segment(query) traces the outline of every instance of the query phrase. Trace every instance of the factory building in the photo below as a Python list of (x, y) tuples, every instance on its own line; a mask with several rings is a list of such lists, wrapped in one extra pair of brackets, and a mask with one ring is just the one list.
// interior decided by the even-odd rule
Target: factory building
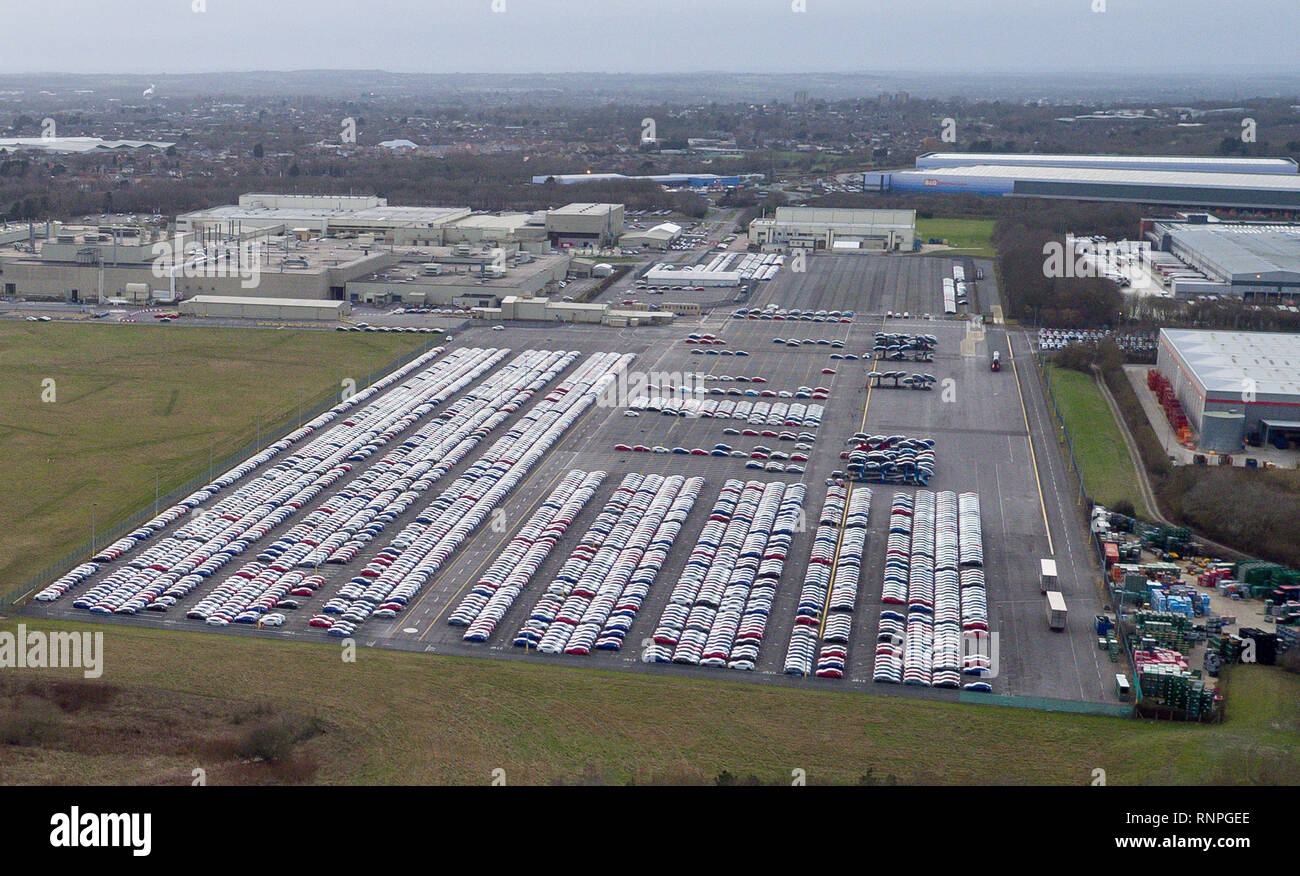
[(1158, 338), (1157, 369), (1170, 382), (1196, 434), (1198, 448), (1223, 453), (1237, 452), (1247, 442), (1284, 448), (1300, 441), (1300, 334), (1162, 329)]
[(403, 252), (350, 241), (322, 240), (304, 243), (292, 235), (248, 231), (239, 239), (224, 238), (207, 229), (168, 237), (149, 229), (64, 228), (52, 237), (36, 241), (34, 254), (21, 244), (0, 247), (0, 287), (6, 296), (77, 302), (139, 301), (142, 287), (144, 300), (172, 301), (201, 294), (303, 299), (344, 300), (347, 282), (398, 262)]
[(938, 194), (965, 194), (1066, 199), (1249, 209), (1300, 210), (1300, 175), (1275, 172), (1226, 172), (1120, 169), (1103, 167), (1029, 166), (990, 163), (983, 164), (863, 174), (863, 187), (868, 191)]
[(463, 244), (456, 247), (436, 248), (429, 252), (422, 252), (423, 260), (419, 261), (410, 256), (346, 283), (346, 298), (352, 302), (380, 305), (398, 304), (424, 306), (498, 307), (507, 296), (528, 297), (541, 295), (550, 285), (566, 278), (571, 258), (565, 254), (537, 256), (518, 251), (502, 260), (494, 251), (474, 250)]
[(989, 165), (1029, 168), (1088, 168), (1102, 170), (1123, 170), (1271, 174), (1296, 174), (1300, 167), (1292, 158), (1252, 158), (1185, 156), (1153, 156), (989, 153), (961, 152), (930, 152), (915, 158), (915, 169), (922, 170)]
[(249, 229), (302, 229), (312, 236), (355, 237), (381, 244), (421, 246), (442, 245), (444, 227), (472, 215), (468, 207), (390, 207), (386, 199), (369, 196), (250, 193), (240, 196), (238, 203), (182, 214), (176, 218), (177, 231), (186, 232), (213, 227), (230, 236)]
[(752, 219), (749, 228), (749, 245), (764, 250), (800, 249), (853, 252), (911, 251), (915, 242), (915, 211), (795, 207), (778, 207), (773, 218)]
[(623, 204), (589, 203), (573, 203), (547, 211), (545, 223), (546, 233), (551, 245), (558, 249), (600, 247), (614, 244), (625, 231), (625, 212)]
[(204, 318), (230, 318), (286, 321), (303, 320), (316, 320), (337, 321), (351, 314), (351, 307), (347, 302), (304, 299), (251, 297), (215, 295), (199, 295), (182, 302), (178, 307), (180, 314)]
[(178, 216), (175, 227), (182, 233), (216, 232), (228, 238), (255, 231), (291, 234), (305, 240), (315, 238), (351, 239), (377, 246), (443, 246), (461, 243), (504, 247), (513, 246), (537, 254), (547, 253), (552, 246), (611, 245), (624, 230), (624, 209), (622, 204), (575, 203), (544, 212), (491, 214), (473, 213), (466, 207), (390, 206), (383, 197), (342, 195), (292, 195), (251, 193), (240, 196), (238, 203), (196, 211)]
[(1174, 293), (1181, 296), (1210, 294), (1239, 296), (1249, 300), (1294, 301), (1300, 298), (1300, 224), (1257, 222), (1223, 222), (1205, 214), (1186, 214), (1176, 218), (1143, 220), (1143, 236), (1154, 249), (1174, 256), (1179, 261), (1174, 267), (1186, 267), (1186, 276), (1170, 278), (1169, 285)]

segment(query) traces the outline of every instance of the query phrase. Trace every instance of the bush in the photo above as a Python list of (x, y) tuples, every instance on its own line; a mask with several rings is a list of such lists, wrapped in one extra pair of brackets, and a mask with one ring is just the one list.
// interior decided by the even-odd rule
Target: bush
[(0, 720), (0, 743), (13, 746), (33, 746), (46, 740), (50, 734), (50, 728), (47, 723), (29, 715), (12, 715)]

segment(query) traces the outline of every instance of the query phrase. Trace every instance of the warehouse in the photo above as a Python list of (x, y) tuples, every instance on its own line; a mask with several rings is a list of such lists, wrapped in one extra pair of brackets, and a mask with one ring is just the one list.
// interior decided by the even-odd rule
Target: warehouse
[(774, 217), (754, 219), (749, 226), (749, 244), (753, 247), (770, 250), (797, 249), (848, 251), (911, 251), (915, 242), (916, 211), (794, 207), (777, 207)]
[(683, 230), (681, 226), (675, 223), (665, 222), (643, 230), (636, 230), (628, 232), (619, 239), (619, 245), (623, 248), (645, 248), (659, 250), (667, 250), (681, 235)]
[(53, 154), (119, 153), (140, 150), (150, 150), (165, 151), (176, 145), (172, 142), (133, 140), (107, 140), (97, 137), (76, 137), (41, 136), (21, 138), (0, 138), (0, 155), (21, 151), (43, 152)]
[(1158, 337), (1157, 370), (1170, 382), (1202, 449), (1228, 453), (1240, 450), (1246, 442), (1283, 448), (1300, 441), (1300, 334), (1162, 329)]
[(864, 176), (864, 187), (882, 191), (936, 194), (971, 194), (1255, 209), (1300, 210), (1300, 174), (1138, 170), (1070, 167), (1024, 167), (1002, 164), (982, 164), (969, 166), (889, 172)]
[(1182, 264), (1197, 272), (1204, 279), (1184, 284), (1175, 279), (1171, 284), (1176, 293), (1217, 294), (1240, 296), (1248, 300), (1293, 301), (1300, 297), (1300, 224), (1255, 222), (1221, 222), (1204, 215), (1191, 214), (1183, 218), (1146, 220), (1143, 224), (1146, 239), (1157, 249), (1175, 256)]
[(656, 287), (731, 287), (740, 285), (742, 275), (737, 271), (712, 271), (700, 269), (673, 269), (665, 267), (653, 267), (641, 276), (649, 286)]
[(179, 307), (180, 314), (199, 317), (279, 320), (329, 320), (336, 321), (350, 315), (351, 309), (347, 302), (281, 298), (199, 295), (182, 302)]
[(914, 166), (920, 170), (988, 165), (1040, 168), (1087, 168), (1109, 170), (1125, 170), (1278, 174), (1296, 174), (1300, 167), (1293, 158), (1250, 158), (1187, 156), (1149, 156), (981, 153), (969, 152), (932, 152), (917, 156)]
[(591, 246), (598, 247), (615, 243), (625, 230), (625, 212), (623, 204), (595, 203), (572, 203), (549, 211), (546, 215), (546, 231), (551, 244), (557, 248), (587, 247)]

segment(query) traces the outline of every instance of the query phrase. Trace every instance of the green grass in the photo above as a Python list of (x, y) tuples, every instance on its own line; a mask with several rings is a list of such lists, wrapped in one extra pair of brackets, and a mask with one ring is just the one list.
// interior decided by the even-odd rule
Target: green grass
[(1072, 441), (1075, 456), (1082, 467), (1085, 489), (1095, 501), (1108, 507), (1125, 500), (1130, 501), (1140, 518), (1151, 519), (1150, 513), (1137, 486), (1138, 475), (1125, 445), (1122, 432), (1093, 377), (1080, 372), (1046, 365), (1046, 371), (1067, 430)]
[[(102, 683), (119, 691), (121, 700), (147, 704), (146, 714), (168, 715), (165, 738), (154, 744), (151, 730), (114, 747), (108, 732), (135, 733), (109, 705), (53, 717), (64, 726), (25, 746), (0, 746), (0, 782), (45, 781), (189, 782), (190, 769), (203, 765), (213, 784), (236, 780), (235, 764), (196, 759), (192, 751), (217, 750), (217, 739), (173, 752), (166, 739), (203, 734), (210, 718), (266, 708), (316, 721), (327, 729), (299, 749), (320, 767), (313, 780), (328, 783), (488, 783), (494, 769), (505, 769), (508, 784), (600, 783), (711, 783), (722, 771), (767, 783), (788, 784), (793, 769), (805, 769), (809, 783), (858, 783), (863, 776), (906, 783), (1089, 784), (1095, 768), (1105, 769), (1108, 784), (1300, 781), (1300, 677), (1269, 666), (1233, 668), (1228, 721), (1216, 726), (1139, 721), (742, 683), (361, 649), (354, 663), (343, 663), (339, 646), (105, 625)], [(79, 751), (78, 725), (94, 730), (101, 737), (93, 754)], [(69, 676), (68, 672), (25, 670), (22, 680)], [(32, 628), (72, 626), (28, 619)]]
[(926, 242), (932, 238), (947, 240), (951, 246), (965, 254), (977, 257), (993, 258), (995, 254), (991, 241), (994, 228), (994, 220), (949, 218), (939, 218), (923, 219), (918, 218), (916, 224), (916, 233), (919, 240)]
[(297, 415), (300, 391), (304, 410), (341, 391), (344, 377), (364, 387), (370, 367), (377, 369), (428, 339), (428, 335), (338, 333), (325, 331), (55, 323), (3, 322), (0, 328), (0, 458), (5, 461), (0, 490), (0, 591), (8, 591), (90, 538), (92, 502), (99, 532), (153, 502), (156, 470), (161, 496), (208, 469), (210, 443), (217, 462), (255, 439), (259, 412), (264, 429)]

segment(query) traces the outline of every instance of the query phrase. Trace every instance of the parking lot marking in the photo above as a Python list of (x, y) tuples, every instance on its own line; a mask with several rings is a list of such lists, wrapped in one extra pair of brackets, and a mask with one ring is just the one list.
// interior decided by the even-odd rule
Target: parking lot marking
[[(428, 634), (451, 605), (457, 601), (466, 588), (477, 582), (485, 566), (494, 559), (496, 551), (489, 551), (473, 574), (465, 579), (461, 586), (453, 593), (426, 628), (420, 634), (420, 639)], [(541, 492), (537, 499), (524, 514), (521, 519), (527, 520), (545, 500), (558, 481), (569, 472), (562, 465), (556, 476)], [(464, 555), (468, 555), (477, 542), (491, 531), (490, 526), (480, 531), (465, 547)], [(539, 466), (517, 488), (517, 495), (522, 495), (529, 483), (542, 470)], [(417, 603), (416, 608), (429, 595), (435, 592), (437, 588), (429, 587)], [(496, 546), (498, 550), (507, 538), (513, 538), (513, 533), (504, 533)]]

